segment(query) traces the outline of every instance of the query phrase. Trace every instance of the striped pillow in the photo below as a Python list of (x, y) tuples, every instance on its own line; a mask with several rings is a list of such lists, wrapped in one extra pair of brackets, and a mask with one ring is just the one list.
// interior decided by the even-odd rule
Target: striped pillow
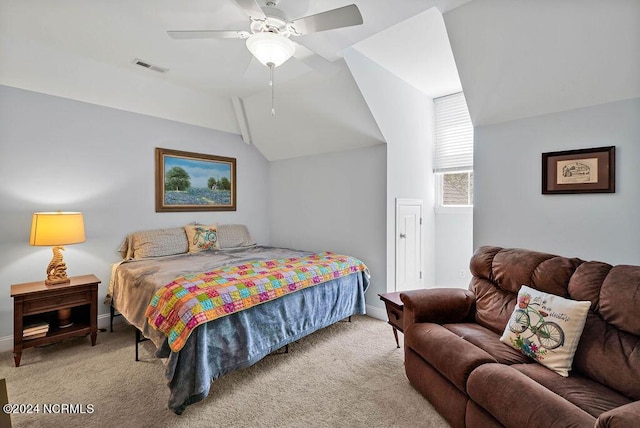
[(256, 241), (251, 236), (245, 224), (222, 224), (218, 226), (218, 237), (220, 244), (220, 248), (224, 249), (242, 247), (252, 246), (256, 245)]
[(120, 248), (121, 255), (126, 259), (142, 259), (187, 253), (188, 249), (188, 243), (184, 228), (167, 228), (136, 232), (128, 235)]

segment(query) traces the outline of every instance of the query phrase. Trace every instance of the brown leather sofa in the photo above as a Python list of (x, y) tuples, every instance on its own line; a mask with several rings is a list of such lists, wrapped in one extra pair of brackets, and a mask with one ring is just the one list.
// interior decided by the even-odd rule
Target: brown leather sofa
[[(495, 247), (480, 247), (473, 256), (470, 265), (473, 276), (469, 289), (434, 289), (405, 292), (400, 296), (404, 304), (405, 362), (406, 374), (411, 384), (424, 395), (453, 427), (640, 427), (640, 266), (617, 266), (519, 249), (506, 249)], [(498, 340), (515, 308), (517, 294), (523, 283), (534, 289), (574, 300), (590, 301), (591, 305), (569, 376), (564, 378)]]

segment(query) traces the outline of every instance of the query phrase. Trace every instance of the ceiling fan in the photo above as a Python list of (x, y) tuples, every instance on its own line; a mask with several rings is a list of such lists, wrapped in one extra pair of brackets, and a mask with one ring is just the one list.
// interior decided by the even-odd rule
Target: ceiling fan
[(297, 19), (290, 20), (284, 12), (276, 7), (278, 1), (266, 1), (265, 6), (261, 7), (257, 0), (233, 0), (249, 15), (250, 21), (249, 31), (241, 30), (193, 30), (167, 31), (168, 35), (175, 39), (246, 39), (246, 46), (253, 56), (270, 69), (271, 103), (271, 114), (275, 116), (274, 97), (274, 83), (273, 79), (274, 69), (284, 63), (293, 56), (314, 67), (317, 62), (311, 59), (315, 54), (304, 46), (292, 41), (290, 37), (357, 25), (361, 25), (363, 21), (361, 14), (357, 6), (353, 4)]
[(295, 55), (304, 58), (308, 56), (309, 50), (299, 44), (292, 41), (290, 37), (357, 25), (361, 25), (363, 21), (361, 14), (357, 6), (353, 4), (293, 20), (289, 19), (283, 11), (277, 8), (277, 1), (265, 1), (265, 6), (261, 7), (257, 0), (233, 0), (249, 15), (250, 21), (249, 31), (241, 30), (195, 30), (167, 31), (168, 35), (175, 39), (224, 39), (231, 38), (246, 39), (246, 45), (249, 51), (263, 64), (271, 68), (277, 67)]

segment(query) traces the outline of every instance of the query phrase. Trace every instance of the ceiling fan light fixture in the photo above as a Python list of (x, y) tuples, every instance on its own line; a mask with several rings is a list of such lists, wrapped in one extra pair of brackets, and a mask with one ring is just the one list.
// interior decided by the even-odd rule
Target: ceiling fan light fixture
[(271, 67), (278, 67), (294, 55), (295, 49), (295, 44), (286, 37), (276, 33), (270, 32), (261, 32), (249, 36), (246, 41), (246, 46), (253, 56), (266, 66)]

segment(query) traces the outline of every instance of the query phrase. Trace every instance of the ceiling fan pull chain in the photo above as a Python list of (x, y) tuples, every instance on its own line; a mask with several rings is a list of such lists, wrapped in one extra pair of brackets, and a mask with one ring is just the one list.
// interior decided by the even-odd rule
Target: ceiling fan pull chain
[(272, 103), (271, 114), (273, 116), (275, 116), (275, 109), (274, 82), (274, 69), (275, 67), (273, 63), (269, 63), (270, 75), (270, 83), (269, 83), (271, 87), (271, 105)]

